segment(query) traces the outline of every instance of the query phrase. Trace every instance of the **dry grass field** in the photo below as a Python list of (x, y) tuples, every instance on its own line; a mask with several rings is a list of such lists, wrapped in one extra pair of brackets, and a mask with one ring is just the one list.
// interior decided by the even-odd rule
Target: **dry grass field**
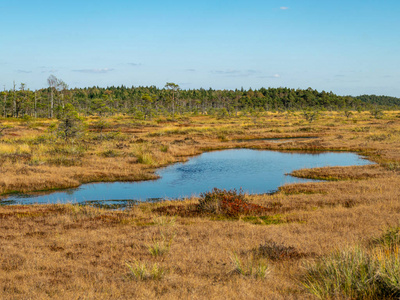
[[(2, 126), (8, 127), (0, 139), (0, 204), (7, 201), (7, 192), (37, 192), (74, 186), (95, 181), (128, 181), (154, 178), (154, 169), (209, 150), (236, 148), (268, 149), (286, 151), (353, 151), (367, 156), (377, 164), (371, 166), (307, 169), (294, 171), (293, 176), (322, 179), (327, 181), (286, 185), (273, 195), (244, 195), (243, 210), (201, 210), (200, 199), (142, 204), (118, 210), (68, 204), (28, 205), (0, 205), (0, 299), (316, 299), (367, 299), (398, 298), (400, 294), (400, 262), (398, 258), (400, 241), (400, 112), (387, 112), (378, 120), (367, 112), (355, 113), (349, 119), (339, 112), (322, 112), (318, 119), (309, 123), (298, 113), (269, 113), (225, 119), (197, 116), (139, 121), (122, 116), (106, 119), (110, 126), (101, 132), (96, 127), (97, 118), (86, 119), (86, 132), (80, 139), (65, 141), (57, 138), (52, 120), (0, 120)], [(280, 140), (267, 140), (270, 138), (288, 138)]]

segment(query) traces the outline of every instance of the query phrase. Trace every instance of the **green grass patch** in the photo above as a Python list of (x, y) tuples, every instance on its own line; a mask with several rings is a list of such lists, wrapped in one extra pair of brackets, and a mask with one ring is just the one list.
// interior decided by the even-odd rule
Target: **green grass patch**
[(399, 299), (400, 295), (400, 251), (399, 247), (400, 243), (399, 227), (391, 227), (384, 232), (381, 236), (373, 239), (368, 244), (368, 249), (357, 248), (337, 251), (328, 256), (321, 258), (314, 263), (306, 265), (306, 273), (302, 280), (303, 286), (311, 293), (321, 299)]

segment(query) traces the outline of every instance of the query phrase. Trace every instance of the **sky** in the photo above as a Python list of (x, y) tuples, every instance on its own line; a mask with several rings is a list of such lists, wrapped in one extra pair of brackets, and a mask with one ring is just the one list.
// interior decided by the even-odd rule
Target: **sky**
[(400, 0), (337, 0), (333, 1), (313, 0), (205, 0), (199, 1), (163, 0), (132, 1), (124, 0), (103, 1), (83, 0), (56, 1), (40, 0), (0, 0), (0, 88), (11, 89), (14, 80), (18, 88), (22, 82), (31, 90), (47, 87), (47, 77), (53, 75), (67, 83), (69, 87), (110, 86), (152, 86), (162, 87), (168, 82), (174, 82), (184, 89), (200, 88), (229, 89), (272, 87), (307, 88), (330, 91), (340, 95), (350, 95), (373, 94), (400, 97)]

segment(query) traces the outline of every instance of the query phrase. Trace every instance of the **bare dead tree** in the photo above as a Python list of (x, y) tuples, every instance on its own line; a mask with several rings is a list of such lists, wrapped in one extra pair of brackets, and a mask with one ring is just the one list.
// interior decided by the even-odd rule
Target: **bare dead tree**
[(47, 80), (50, 90), (50, 113), (49, 117), (52, 118), (53, 118), (54, 114), (54, 89), (56, 88), (58, 80), (54, 75), (50, 75)]

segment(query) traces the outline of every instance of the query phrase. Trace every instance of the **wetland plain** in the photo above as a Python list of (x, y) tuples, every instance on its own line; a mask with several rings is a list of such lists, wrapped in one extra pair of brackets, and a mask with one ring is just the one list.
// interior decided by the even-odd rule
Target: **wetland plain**
[[(330, 291), (318, 291), (318, 273), (324, 261), (334, 262), (335, 255), (363, 254), (358, 256), (373, 262), (390, 261), (398, 252), (397, 242), (400, 211), (399, 173), (400, 169), (400, 112), (388, 111), (379, 120), (366, 112), (356, 112), (349, 118), (338, 112), (324, 111), (322, 117), (309, 123), (300, 113), (266, 112), (254, 117), (246, 115), (221, 119), (208, 116), (187, 116), (170, 119), (161, 118), (147, 121), (141, 121), (122, 116), (108, 118), (111, 127), (100, 133), (93, 125), (97, 118), (86, 118), (86, 132), (81, 138), (71, 141), (56, 139), (50, 130), (52, 120), (42, 119), (33, 120), (11, 119), (2, 120), (7, 127), (0, 141), (0, 191), (2, 195), (0, 210), (0, 277), (2, 298), (114, 298), (241, 298), (308, 299), (319, 295), (328, 298)], [(243, 194), (239, 192), (216, 190), (183, 200), (136, 204), (121, 210), (77, 204), (6, 205), (14, 193), (44, 193), (50, 190), (78, 187), (82, 184), (94, 182), (119, 182), (156, 179), (158, 168), (185, 161), (207, 151), (238, 148), (319, 153), (327, 152), (352, 152), (366, 157), (376, 164), (355, 166), (309, 167), (288, 171), (293, 176), (325, 181), (284, 184), (273, 194)], [(383, 242), (389, 233), (392, 243), (388, 246)], [(397, 295), (394, 286), (391, 295)]]

